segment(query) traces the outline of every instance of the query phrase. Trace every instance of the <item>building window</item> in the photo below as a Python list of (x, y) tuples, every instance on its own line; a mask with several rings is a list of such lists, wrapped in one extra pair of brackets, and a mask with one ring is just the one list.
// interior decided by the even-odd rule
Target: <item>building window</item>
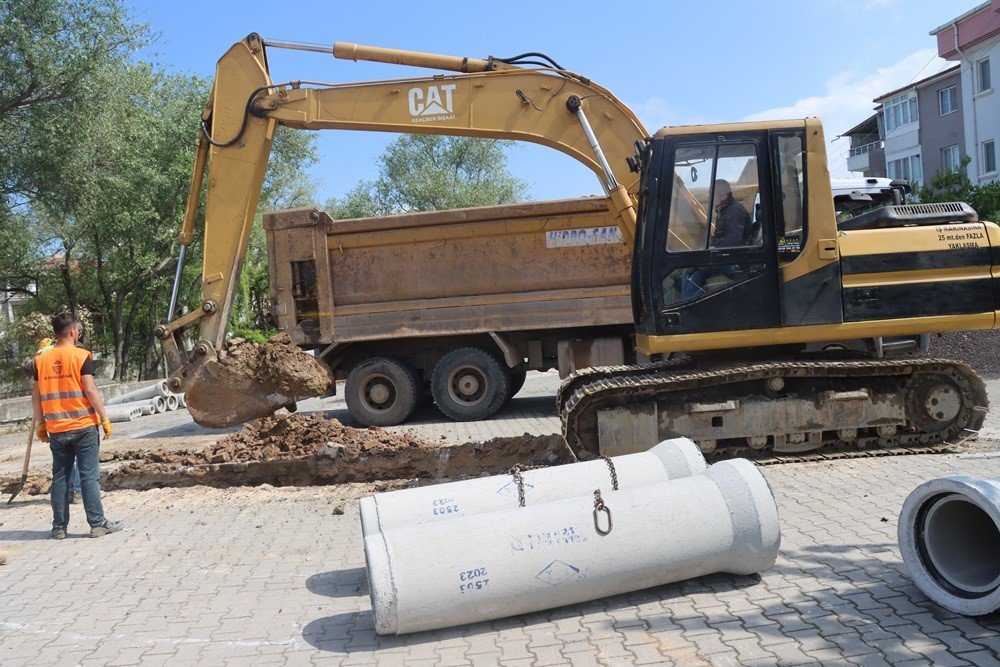
[(942, 171), (946, 173), (955, 172), (959, 171), (960, 165), (960, 155), (958, 144), (941, 149), (941, 157)]
[(940, 115), (943, 116), (957, 111), (958, 107), (957, 86), (951, 86), (938, 91)]
[(976, 63), (977, 92), (982, 93), (992, 89), (991, 81), (990, 62), (990, 58), (984, 58)]
[(997, 169), (996, 163), (995, 144), (993, 140), (983, 142), (982, 146), (983, 160), (983, 175), (995, 173)]
[(887, 163), (888, 178), (905, 180), (910, 182), (919, 183), (922, 177), (922, 170), (921, 166), (920, 155), (916, 154), (911, 156), (889, 161)]
[(883, 105), (884, 123), (887, 133), (899, 127), (907, 124), (916, 122), (918, 118), (917, 98), (906, 93), (889, 99)]

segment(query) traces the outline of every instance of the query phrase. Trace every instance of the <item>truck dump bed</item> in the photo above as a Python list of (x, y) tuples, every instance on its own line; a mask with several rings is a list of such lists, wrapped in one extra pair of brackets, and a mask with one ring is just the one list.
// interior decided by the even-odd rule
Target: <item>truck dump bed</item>
[(630, 283), (630, 250), (611, 220), (603, 198), (587, 198), (396, 215), (385, 217), (336, 220), (312, 207), (265, 213), (273, 310), (278, 327), (303, 346), (389, 339), (631, 324)]

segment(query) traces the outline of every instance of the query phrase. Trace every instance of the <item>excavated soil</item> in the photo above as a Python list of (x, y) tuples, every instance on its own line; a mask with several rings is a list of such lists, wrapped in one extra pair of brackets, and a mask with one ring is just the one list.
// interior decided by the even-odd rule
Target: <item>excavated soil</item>
[(295, 345), (287, 334), (282, 333), (271, 337), (263, 345), (240, 338), (234, 338), (227, 342), (225, 349), (219, 352), (219, 363), (232, 372), (252, 379), (262, 385), (268, 393), (276, 393), (296, 398), (319, 396), (327, 390), (333, 381), (333, 377), (325, 365)]
[[(394, 433), (378, 428), (355, 429), (317, 413), (264, 417), (240, 430), (200, 449), (123, 449), (102, 452), (102, 489), (141, 489), (200, 485), (227, 487), (268, 484), (275, 486), (302, 486), (332, 484), (371, 484), (373, 489), (432, 480), (441, 481), (504, 473), (516, 465), (541, 466), (572, 462), (573, 456), (560, 435), (495, 438), (483, 443), (442, 446), (405, 434)], [(32, 475), (22, 493), (29, 496), (48, 492), (50, 481), (47, 476)]]
[(928, 354), (923, 356), (957, 359), (965, 362), (987, 379), (1000, 378), (1000, 329), (953, 332), (932, 335)]

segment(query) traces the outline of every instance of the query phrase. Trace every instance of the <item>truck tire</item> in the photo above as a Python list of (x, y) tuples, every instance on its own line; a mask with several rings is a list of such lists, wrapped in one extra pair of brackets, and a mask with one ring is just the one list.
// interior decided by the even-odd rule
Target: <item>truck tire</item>
[(510, 377), (502, 363), (491, 353), (481, 348), (467, 347), (454, 350), (445, 355), (435, 366), (432, 374), (431, 387), (435, 403), (442, 413), (458, 422), (485, 419), (495, 414), (509, 397)]
[(353, 368), (348, 377), (345, 389), (345, 400), (353, 418), (365, 426), (389, 426), (403, 423), (412, 415), (421, 398), (421, 380), (416, 370), (406, 362), (391, 357), (379, 356), (365, 360)]
[(527, 365), (525, 362), (513, 368), (509, 368), (510, 381), (509, 398), (513, 398), (521, 389), (526, 381)]

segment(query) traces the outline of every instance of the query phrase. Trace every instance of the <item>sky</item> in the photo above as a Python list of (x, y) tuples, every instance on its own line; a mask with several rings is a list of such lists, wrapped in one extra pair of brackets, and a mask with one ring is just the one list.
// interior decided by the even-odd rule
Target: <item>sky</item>
[[(256, 31), (266, 38), (327, 44), (338, 41), (472, 57), (505, 56), (538, 50), (609, 89), (633, 109), (651, 133), (664, 125), (820, 116), (825, 126), (832, 177), (846, 177), (847, 140), (834, 138), (872, 113), (874, 97), (944, 69), (929, 31), (975, 6), (977, 0), (717, 0), (713, 2), (554, 2), (546, 3), (395, 2), (220, 0), (131, 0), (135, 19), (149, 24), (158, 37), (141, 56), (174, 71), (213, 76), (215, 61), (233, 43)], [(309, 170), (319, 185), (319, 202), (343, 195), (358, 182), (377, 176), (377, 157), (395, 135), (369, 132), (319, 131), (320, 162)], [(526, 199), (539, 200), (598, 194), (601, 188), (593, 173), (571, 158), (549, 148), (519, 142), (509, 153), (509, 169), (528, 184)], [(335, 83), (427, 75), (432, 71), (338, 60), (324, 54), (270, 50), (272, 80), (313, 79)]]

